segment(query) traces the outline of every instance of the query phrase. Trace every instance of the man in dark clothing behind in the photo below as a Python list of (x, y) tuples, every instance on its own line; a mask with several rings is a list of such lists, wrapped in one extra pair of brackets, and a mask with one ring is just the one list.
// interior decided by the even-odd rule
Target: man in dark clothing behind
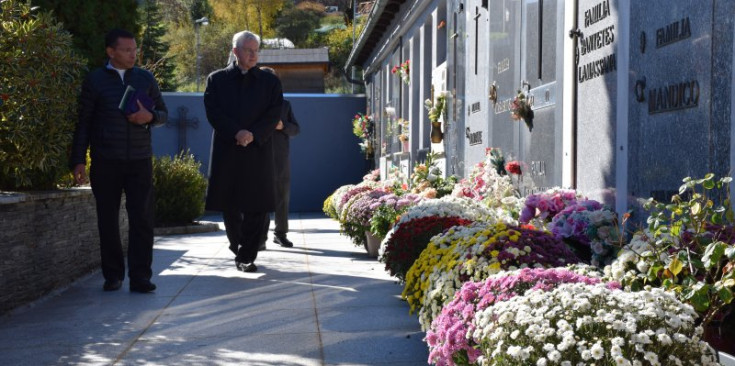
[[(276, 197), (275, 222), (274, 237), (273, 241), (283, 247), (293, 247), (293, 243), (287, 238), (290, 191), (290, 173), (289, 148), (290, 138), (296, 135), (300, 132), (300, 127), (293, 113), (290, 102), (284, 99), (281, 114), (281, 118), (276, 126), (276, 130), (273, 136), (273, 143), (275, 170), (275, 183)], [(266, 216), (264, 223), (264, 229), (259, 250), (266, 250), (267, 233), (270, 223), (270, 217)], [(275, 69), (268, 67), (261, 67), (261, 69), (277, 76)]]
[(283, 101), (281, 84), (277, 77), (256, 67), (260, 43), (259, 37), (252, 32), (244, 31), (233, 35), (233, 50), (236, 60), (227, 67), (211, 73), (208, 77), (204, 97), (204, 101), (207, 117), (214, 130), (210, 177), (205, 209), (222, 212), (230, 249), (236, 255), (235, 262), (237, 269), (244, 272), (256, 272), (257, 268), (254, 262), (257, 256), (265, 218), (275, 207), (274, 172), (272, 136), (279, 120)]
[[(135, 67), (137, 45), (133, 35), (126, 31), (117, 29), (109, 32), (105, 37), (106, 50), (109, 60), (106, 65), (89, 73), (83, 83), (79, 101), (79, 117), (74, 136), (70, 160), (70, 164), (76, 183), (81, 184), (87, 181), (85, 169), (87, 148), (90, 147), (91, 162), (90, 173), (91, 186), (96, 202), (100, 243), (102, 272), (105, 279), (103, 290), (114, 291), (119, 289), (125, 276), (125, 265), (119, 227), (119, 215), (122, 193), (125, 192), (126, 206), (129, 222), (128, 269), (129, 291), (146, 293), (154, 291), (156, 287), (150, 280), (152, 276), (152, 254), (154, 234), (154, 196), (152, 178), (152, 152), (150, 127), (165, 124), (167, 117), (167, 110), (154, 76), (148, 71)], [(125, 112), (118, 107), (128, 86), (132, 86), (141, 95), (134, 99)]]

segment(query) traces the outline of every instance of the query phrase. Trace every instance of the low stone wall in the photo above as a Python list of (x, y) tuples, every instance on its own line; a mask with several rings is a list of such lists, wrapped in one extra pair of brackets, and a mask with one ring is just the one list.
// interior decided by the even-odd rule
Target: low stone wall
[[(99, 268), (100, 263), (99, 242), (94, 198), (90, 188), (75, 188), (56, 191), (44, 192), (14, 193), (0, 192), (0, 267), (0, 314), (36, 300), (54, 290), (67, 285), (78, 278)], [(120, 218), (121, 235), (125, 247), (127, 245), (128, 225), (123, 199)]]

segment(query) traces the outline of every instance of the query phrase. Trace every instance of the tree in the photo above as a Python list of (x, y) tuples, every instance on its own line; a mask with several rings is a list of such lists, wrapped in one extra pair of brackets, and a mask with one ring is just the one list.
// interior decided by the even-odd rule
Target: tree
[(315, 12), (311, 10), (304, 10), (291, 6), (283, 9), (276, 21), (276, 25), (275, 30), (278, 37), (290, 39), (297, 47), (303, 47), (308, 46), (306, 42), (309, 36), (320, 24), (320, 16)]
[(174, 66), (168, 55), (169, 45), (161, 39), (166, 33), (166, 27), (163, 21), (160, 8), (155, 0), (145, 0), (140, 10), (140, 16), (143, 29), (138, 47), (138, 62), (140, 66), (152, 72), (155, 76), (159, 83), (161, 90), (168, 91), (174, 91), (176, 85), (173, 74)]
[(0, 189), (14, 190), (21, 189), (43, 190), (52, 189), (63, 175), (68, 174), (67, 159), (67, 149), (71, 142), (76, 118), (77, 96), (85, 66), (84, 60), (73, 51), (72, 36), (55, 20), (50, 12), (32, 12), (27, 2), (22, 0), (0, 0), (0, 101)]
[(138, 34), (140, 29), (137, 23), (137, 0), (100, 1), (78, 0), (31, 0), (32, 4), (40, 6), (42, 10), (53, 11), (54, 15), (73, 36), (73, 46), (87, 61), (88, 66), (93, 67), (100, 66), (106, 59), (104, 40), (105, 34), (113, 28), (120, 28), (128, 30), (134, 34)]

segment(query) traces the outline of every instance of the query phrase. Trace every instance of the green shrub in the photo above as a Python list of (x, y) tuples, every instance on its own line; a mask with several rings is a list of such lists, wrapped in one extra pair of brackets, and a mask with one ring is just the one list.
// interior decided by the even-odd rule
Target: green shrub
[(192, 154), (182, 152), (173, 158), (166, 156), (153, 158), (153, 181), (155, 192), (155, 222), (157, 227), (184, 225), (189, 224), (204, 213), (205, 198), (207, 183), (206, 179), (199, 170), (201, 163), (196, 160)]
[(67, 173), (67, 150), (71, 142), (75, 124), (78, 92), (86, 62), (72, 51), (72, 37), (48, 12), (32, 12), (27, 1), (15, 0), (0, 1), (0, 189), (11, 190), (39, 190), (52, 189), (63, 175)]

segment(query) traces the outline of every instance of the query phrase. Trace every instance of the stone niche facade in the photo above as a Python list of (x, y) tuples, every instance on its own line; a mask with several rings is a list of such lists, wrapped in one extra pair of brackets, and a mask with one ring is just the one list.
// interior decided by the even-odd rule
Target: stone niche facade
[[(14, 193), (0, 192), (0, 252), (3, 256), (0, 260), (0, 314), (4, 313), (36, 300), (53, 291), (69, 284), (82, 276), (97, 270), (100, 264), (99, 239), (94, 198), (90, 188), (76, 188), (46, 192)], [(127, 249), (128, 223), (123, 195), (120, 218), (121, 236), (125, 249)]]

